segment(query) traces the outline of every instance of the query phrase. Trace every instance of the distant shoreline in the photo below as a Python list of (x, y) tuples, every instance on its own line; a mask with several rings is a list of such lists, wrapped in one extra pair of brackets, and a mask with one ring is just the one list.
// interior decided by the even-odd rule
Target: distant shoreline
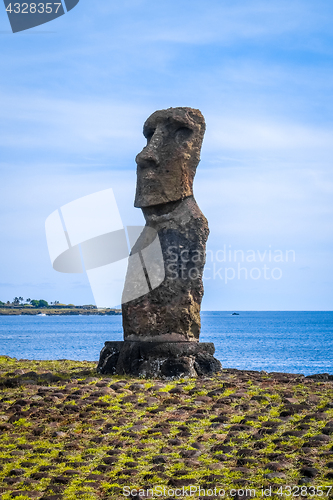
[(85, 308), (81, 306), (65, 307), (39, 307), (35, 308), (25, 307), (10, 307), (0, 307), (0, 316), (18, 316), (22, 315), (31, 316), (35, 316), (44, 314), (48, 316), (63, 315), (107, 315), (121, 315), (121, 310), (108, 308), (104, 309), (98, 309), (94, 307)]

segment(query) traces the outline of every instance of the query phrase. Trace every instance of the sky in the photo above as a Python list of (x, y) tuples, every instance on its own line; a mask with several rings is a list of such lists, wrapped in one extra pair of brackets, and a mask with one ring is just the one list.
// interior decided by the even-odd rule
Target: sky
[(131, 0), (81, 0), (74, 9), (50, 23), (16, 34), (11, 33), (5, 8), (0, 5), (0, 176), (0, 300), (7, 301), (17, 296), (79, 304), (93, 304), (93, 297), (86, 274), (60, 274), (52, 268), (45, 237), (45, 221), (52, 212), (75, 199), (109, 188), (113, 189), (124, 225), (143, 224), (142, 212), (133, 206), (136, 181), (135, 157), (145, 144), (141, 129), (147, 117), (157, 109), (180, 106), (199, 108), (205, 117), (207, 128), (194, 186), (195, 199), (210, 223), (202, 310), (332, 310), (333, 259), (332, 254), (333, 177), (332, 173), (333, 143), (333, 3), (321, 0), (266, 1), (252, 0), (165, 1)]

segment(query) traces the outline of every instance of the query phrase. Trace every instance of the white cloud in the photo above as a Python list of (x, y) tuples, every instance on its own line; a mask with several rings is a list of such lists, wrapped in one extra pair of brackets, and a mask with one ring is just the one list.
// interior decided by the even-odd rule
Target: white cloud
[(122, 18), (120, 10), (109, 3), (101, 2), (98, 7), (94, 5), (95, 16), (102, 15), (113, 22), (115, 18), (119, 22), (115, 27), (117, 36), (123, 36), (125, 43), (129, 43), (134, 33), (136, 41), (163, 42), (194, 44), (243, 42), (247, 40), (270, 39), (286, 34), (302, 31), (313, 32), (317, 30), (328, 31), (330, 26), (318, 5), (316, 7), (309, 1), (295, 1), (291, 3), (286, 0), (281, 0), (277, 2), (269, 2), (261, 0), (234, 1), (230, 2), (210, 1), (208, 4), (197, 0), (185, 0), (181, 3), (174, 0), (164, 3), (145, 1), (140, 2), (134, 1), (125, 3), (123, 13), (127, 13)]
[(305, 149), (322, 148), (332, 151), (333, 147), (332, 139), (333, 133), (332, 129), (319, 126), (301, 124), (286, 121), (285, 123), (275, 122), (271, 119), (250, 116), (246, 117), (238, 116), (224, 116), (224, 118), (209, 116), (206, 119), (209, 124), (209, 128), (205, 140), (207, 149), (221, 150), (232, 149), (240, 151), (245, 150), (252, 150), (263, 151), (273, 149), (277, 150), (292, 149), (300, 149), (301, 151)]
[(94, 99), (86, 100), (67, 100), (59, 98), (39, 98), (33, 95), (28, 98), (25, 92), (24, 94), (15, 96), (2, 95), (1, 100), (5, 103), (2, 107), (2, 132), (0, 138), (0, 146), (10, 148), (25, 148), (29, 150), (69, 150), (84, 153), (104, 150), (116, 148), (118, 153), (127, 144), (136, 142), (141, 134), (143, 109), (139, 106), (136, 107), (128, 104)]
[(281, 169), (277, 163), (273, 168), (266, 168), (264, 164), (245, 168), (226, 162), (219, 167), (205, 170), (204, 165), (199, 167), (195, 183), (195, 195), (202, 210), (208, 219), (211, 227), (210, 245), (218, 246), (222, 241), (229, 243), (237, 242), (243, 245), (253, 244), (258, 247), (259, 245), (273, 243), (290, 247), (300, 246), (310, 252), (311, 248), (329, 245), (332, 243), (332, 232), (333, 209), (331, 201), (333, 194), (333, 179), (332, 172), (297, 166)]

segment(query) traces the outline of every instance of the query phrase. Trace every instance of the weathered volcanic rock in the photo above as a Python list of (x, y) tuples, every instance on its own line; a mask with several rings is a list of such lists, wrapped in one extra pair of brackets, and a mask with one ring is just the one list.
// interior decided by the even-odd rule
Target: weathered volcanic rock
[[(199, 110), (188, 108), (171, 108), (166, 110), (158, 111), (149, 117), (144, 126), (144, 134), (147, 139), (147, 145), (137, 157), (137, 188), (135, 206), (142, 208), (146, 222), (145, 228), (132, 250), (131, 255), (142, 253), (150, 243), (150, 239), (157, 232), (163, 256), (164, 280), (159, 286), (153, 287), (154, 273), (146, 272), (150, 279), (150, 292), (136, 299), (128, 301), (132, 290), (138, 287), (138, 273), (137, 266), (129, 266), (124, 289), (122, 307), (124, 335), (125, 340), (183, 341), (198, 340), (200, 332), (200, 309), (203, 292), (202, 275), (205, 262), (205, 247), (209, 232), (207, 221), (195, 201), (192, 188), (194, 175), (200, 159), (200, 151), (205, 129), (204, 119)], [(161, 270), (155, 269), (156, 275)]]
[(221, 364), (213, 355), (215, 351), (214, 343), (178, 342), (142, 342), (117, 341), (113, 342), (106, 342), (101, 354), (99, 364), (97, 369), (100, 373), (121, 374), (131, 374), (148, 378), (157, 378), (155, 377), (167, 378), (187, 376), (192, 377), (197, 376), (201, 376), (218, 372), (222, 369)]
[[(207, 222), (192, 196), (182, 201), (172, 202), (165, 205), (143, 209), (148, 227), (157, 230), (162, 252), (165, 276), (163, 282), (148, 293), (136, 299), (122, 305), (124, 336), (125, 340), (184, 341), (198, 341), (200, 332), (200, 308), (203, 295), (202, 277), (205, 260), (205, 246), (209, 231)], [(129, 268), (124, 289), (124, 296), (136, 286), (136, 269)], [(147, 247), (147, 230), (144, 230), (133, 248), (131, 253), (137, 253)]]
[(205, 130), (205, 122), (200, 110), (184, 107), (171, 108), (154, 112), (146, 121), (143, 128), (143, 133), (147, 141), (147, 146), (136, 156), (137, 168), (137, 188), (134, 206), (140, 208), (154, 206), (183, 199), (193, 194), (193, 181), (200, 158), (201, 147)]
[(148, 377), (173, 377), (206, 375), (221, 371), (221, 363), (213, 357), (214, 344), (199, 344), (200, 327), (200, 310), (203, 293), (203, 272), (206, 256), (206, 243), (209, 232), (207, 220), (200, 210), (193, 196), (193, 181), (200, 158), (200, 151), (205, 129), (205, 121), (200, 111), (190, 108), (170, 108), (152, 114), (143, 126), (147, 144), (137, 156), (137, 185), (135, 206), (142, 209), (147, 224), (138, 238), (128, 237), (135, 240), (130, 256), (122, 299), (122, 311), (124, 342), (107, 342), (101, 353), (98, 369), (99, 373), (126, 374)]

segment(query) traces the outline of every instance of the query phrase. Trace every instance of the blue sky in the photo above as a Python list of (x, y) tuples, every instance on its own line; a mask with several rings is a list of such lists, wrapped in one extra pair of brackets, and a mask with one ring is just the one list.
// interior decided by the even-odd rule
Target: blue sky
[[(64, 204), (93, 192), (113, 187), (124, 224), (140, 224), (143, 220), (140, 210), (133, 208), (136, 177), (134, 159), (145, 143), (142, 133), (143, 122), (154, 110), (177, 106), (199, 107), (206, 119), (207, 129), (195, 183), (195, 196), (200, 207), (208, 219), (211, 233), (207, 245), (214, 262), (207, 262), (203, 310), (332, 310), (333, 263), (332, 259), (333, 159), (333, 4), (319, 0), (285, 1), (232, 0), (150, 2), (142, 0), (130, 0), (121, 2), (81, 0), (71, 12), (47, 24), (21, 33), (11, 34), (5, 9), (0, 7), (0, 42), (2, 46), (0, 61), (0, 166), (1, 170), (0, 215), (1, 236), (0, 259), (0, 300), (10, 300), (15, 296), (56, 300), (67, 303), (91, 303), (93, 299), (86, 276), (59, 274), (51, 268), (45, 237), (44, 223), (49, 214)], [(256, 262), (239, 263), (247, 268), (248, 280), (244, 272), (237, 276), (238, 261), (218, 262), (216, 254), (225, 247), (232, 250), (255, 250)], [(295, 251), (295, 259), (287, 262), (268, 262), (269, 250)], [(264, 263), (270, 268), (266, 280), (262, 269)], [(274, 267), (281, 271), (275, 271), (276, 280), (269, 275)]]

